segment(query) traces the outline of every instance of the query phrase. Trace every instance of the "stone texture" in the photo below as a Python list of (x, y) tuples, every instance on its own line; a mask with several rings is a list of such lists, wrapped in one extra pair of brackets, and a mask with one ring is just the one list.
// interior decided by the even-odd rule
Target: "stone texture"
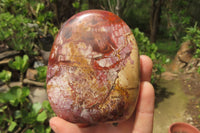
[(185, 67), (184, 72), (187, 73), (193, 73), (197, 72), (198, 67), (199, 68), (198, 64), (199, 66), (200, 58), (193, 58), (187, 63), (189, 64)]
[(136, 105), (139, 92), (139, 59), (138, 48), (134, 37), (130, 29), (124, 21), (117, 16), (110, 12), (98, 10), (89, 10), (77, 14), (64, 23), (57, 36), (54, 42), (48, 63), (47, 82), (47, 92), (50, 103), (55, 113), (60, 117), (68, 121), (76, 123), (87, 123), (110, 122), (115, 122), (128, 119), (132, 114)]
[[(3, 83), (4, 84), (0, 86), (0, 92), (5, 92), (9, 90), (9, 87)], [(23, 84), (20, 82), (10, 82), (9, 85), (11, 87), (17, 86), (21, 86)]]
[(46, 89), (42, 87), (35, 87), (31, 86), (30, 89), (30, 95), (29, 96), (31, 100), (33, 103), (37, 103), (38, 102), (42, 104), (44, 100), (48, 100), (47, 93), (46, 94)]
[(194, 51), (194, 47), (192, 43), (189, 41), (185, 41), (187, 42), (183, 42), (181, 45), (180, 49), (178, 51), (172, 64), (173, 64), (173, 71), (176, 71), (177, 72), (184, 68), (185, 69), (189, 63), (193, 56)]
[(37, 72), (37, 70), (35, 69), (28, 68), (28, 69), (26, 73), (26, 78), (30, 80), (36, 80)]
[(179, 75), (168, 71), (165, 72), (164, 71), (161, 75), (161, 77), (165, 80), (172, 80), (177, 78), (178, 76)]
[(189, 41), (187, 41), (183, 43), (182, 42), (181, 47), (177, 53), (177, 55), (180, 61), (184, 63), (188, 63), (191, 59), (193, 57), (194, 49), (193, 44)]

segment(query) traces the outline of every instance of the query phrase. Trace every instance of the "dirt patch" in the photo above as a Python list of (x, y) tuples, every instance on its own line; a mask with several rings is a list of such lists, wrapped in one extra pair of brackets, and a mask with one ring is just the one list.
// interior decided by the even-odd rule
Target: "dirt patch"
[(188, 122), (189, 123), (193, 125), (199, 129), (200, 131), (200, 75), (196, 73), (192, 73), (194, 74), (181, 74), (180, 77), (182, 84), (182, 88), (185, 93), (186, 94), (192, 96), (192, 98), (191, 98), (189, 103), (187, 104), (187, 108), (185, 113), (190, 115), (191, 117), (192, 118), (187, 120)]
[(172, 80), (171, 79), (169, 80), (161, 79), (159, 82), (158, 86), (153, 86), (157, 89), (155, 89), (156, 98), (154, 116), (154, 133), (166, 133), (168, 130), (171, 124), (177, 122), (187, 122), (186, 119), (189, 116), (185, 116), (186, 108), (188, 101), (190, 97), (183, 92), (182, 88), (181, 83), (178, 77)]

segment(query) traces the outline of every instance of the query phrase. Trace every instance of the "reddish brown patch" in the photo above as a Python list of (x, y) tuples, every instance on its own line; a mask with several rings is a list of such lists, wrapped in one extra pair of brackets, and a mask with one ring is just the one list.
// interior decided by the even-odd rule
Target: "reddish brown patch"
[[(127, 58), (129, 57), (132, 50), (133, 43), (127, 40), (128, 36), (132, 34), (126, 23), (117, 16), (107, 11), (93, 10), (82, 12), (74, 16), (64, 23), (54, 42), (49, 59), (47, 77), (47, 90), (50, 102), (53, 109), (57, 115), (69, 121), (77, 123), (92, 123), (122, 120), (129, 116), (126, 112), (130, 107), (132, 111), (134, 109), (126, 104), (133, 103), (134, 102), (127, 101), (128, 92), (115, 83), (115, 82), (118, 77), (118, 72), (126, 66)], [(118, 96), (114, 98), (109, 96), (114, 90)]]

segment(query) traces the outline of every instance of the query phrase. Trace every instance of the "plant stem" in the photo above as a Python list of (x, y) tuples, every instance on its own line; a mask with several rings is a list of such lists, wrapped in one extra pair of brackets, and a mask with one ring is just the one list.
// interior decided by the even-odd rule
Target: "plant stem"
[(116, 15), (120, 16), (120, 2), (121, 1), (117, 0), (117, 3), (115, 8), (116, 12)]
[(21, 129), (21, 127), (20, 127), (13, 133), (19, 133)]
[(24, 75), (23, 77), (23, 72), (20, 72), (20, 77), (21, 87), (23, 87), (23, 81)]
[(10, 89), (11, 87), (9, 83), (10, 82), (6, 82), (6, 86)]
[(26, 126), (22, 131), (21, 133), (23, 133), (27, 130), (33, 126), (31, 125), (26, 125)]

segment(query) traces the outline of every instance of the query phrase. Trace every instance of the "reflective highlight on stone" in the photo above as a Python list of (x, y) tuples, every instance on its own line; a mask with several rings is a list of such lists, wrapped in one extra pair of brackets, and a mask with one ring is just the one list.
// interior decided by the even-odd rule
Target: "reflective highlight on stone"
[(128, 119), (132, 114), (135, 108), (139, 91), (139, 61), (137, 44), (131, 31), (125, 22), (117, 16), (110, 12), (98, 10), (89, 10), (76, 14), (64, 23), (57, 36), (54, 42), (49, 59), (47, 77), (47, 92), (50, 103), (55, 113), (60, 117), (68, 121), (75, 123), (91, 123), (112, 122), (116, 122)]

